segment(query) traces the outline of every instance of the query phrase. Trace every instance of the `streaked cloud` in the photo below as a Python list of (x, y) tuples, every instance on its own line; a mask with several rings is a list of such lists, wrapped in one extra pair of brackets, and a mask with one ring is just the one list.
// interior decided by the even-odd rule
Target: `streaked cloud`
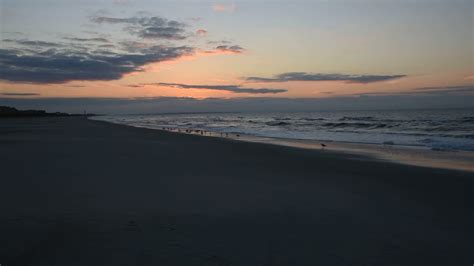
[(77, 42), (95, 42), (106, 43), (110, 43), (108, 42), (110, 41), (105, 38), (100, 37), (92, 38), (87, 38), (69, 37), (65, 37), (64, 39)]
[(287, 89), (259, 88), (246, 88), (239, 85), (199, 85), (191, 84), (169, 83), (149, 83), (147, 84), (140, 84), (143, 85), (152, 85), (172, 87), (183, 89), (199, 89), (212, 90), (227, 91), (235, 93), (240, 93), (261, 94), (271, 94), (287, 92)]
[(0, 95), (9, 96), (38, 96), (41, 94), (37, 93), (0, 93)]
[(23, 39), (19, 40), (13, 39), (3, 39), (2, 42), (10, 43), (14, 43), (20, 45), (36, 47), (48, 47), (50, 48), (55, 47), (59, 47), (63, 46), (62, 44), (44, 41), (30, 40)]
[(431, 87), (427, 87), (413, 88), (409, 90), (401, 91), (378, 92), (374, 92), (357, 94), (355, 96), (415, 96), (413, 95), (422, 96), (441, 96), (446, 95), (444, 96), (455, 95), (462, 95), (470, 97), (474, 96), (474, 85), (462, 85), (460, 86), (449, 86)]
[(359, 75), (337, 74), (311, 73), (303, 72), (290, 72), (286, 73), (282, 73), (270, 78), (264, 77), (246, 77), (245, 80), (251, 82), (279, 82), (302, 81), (344, 81), (350, 83), (369, 83), (392, 80), (402, 78), (407, 76), (405, 75)]
[(462, 85), (460, 86), (455, 86), (427, 87), (417, 88), (413, 89), (412, 93), (463, 93), (474, 93), (474, 85)]
[(218, 12), (234, 12), (236, 9), (237, 8), (235, 4), (233, 3), (228, 4), (220, 3), (216, 3), (212, 5), (212, 7), (213, 11)]
[(67, 85), (65, 86), (70, 87), (79, 88), (85, 87), (87, 86), (83, 85), (69, 84), (71, 85)]

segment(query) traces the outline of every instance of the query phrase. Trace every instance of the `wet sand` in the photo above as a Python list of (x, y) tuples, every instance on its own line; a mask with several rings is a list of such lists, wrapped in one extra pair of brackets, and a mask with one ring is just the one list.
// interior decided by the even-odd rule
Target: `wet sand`
[(0, 264), (5, 265), (471, 265), (474, 260), (474, 174), (470, 172), (395, 164), (361, 155), (325, 150), (312, 150), (128, 127), (76, 117), (0, 119)]
[[(474, 152), (470, 151), (450, 150), (433, 150), (425, 147), (407, 146), (384, 144), (377, 144), (355, 143), (327, 141), (305, 140), (297, 140), (253, 137), (239, 136), (239, 140), (279, 145), (293, 147), (308, 149), (327, 150), (343, 153), (356, 154), (371, 157), (376, 160), (383, 160), (398, 163), (435, 168), (439, 168), (474, 172)], [(321, 144), (325, 145), (323, 148)]]
[(381, 160), (410, 165), (457, 170), (474, 172), (474, 152), (462, 150), (435, 150), (419, 146), (407, 146), (388, 144), (380, 144), (360, 143), (329, 141), (313, 140), (291, 139), (263, 137), (239, 134), (231, 133), (222, 133), (198, 130), (188, 130), (176, 128), (162, 128), (165, 130), (171, 132), (217, 137), (249, 142), (270, 144), (298, 148), (316, 150), (322, 150), (359, 155), (370, 157), (374, 160)]

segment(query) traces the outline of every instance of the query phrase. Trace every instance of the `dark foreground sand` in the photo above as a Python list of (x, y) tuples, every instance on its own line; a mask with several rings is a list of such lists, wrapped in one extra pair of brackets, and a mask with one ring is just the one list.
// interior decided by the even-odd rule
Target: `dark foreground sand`
[(134, 128), (78, 118), (0, 119), (0, 262), (2, 266), (25, 265), (470, 265), (474, 262), (474, 173), (407, 166), (375, 161), (359, 156), (195, 136)]

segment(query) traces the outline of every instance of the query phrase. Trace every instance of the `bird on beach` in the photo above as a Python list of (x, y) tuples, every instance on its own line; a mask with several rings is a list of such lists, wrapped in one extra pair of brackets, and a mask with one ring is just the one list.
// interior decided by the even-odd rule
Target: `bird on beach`
[(328, 145), (326, 145), (323, 143), (320, 144), (323, 149), (327, 146)]

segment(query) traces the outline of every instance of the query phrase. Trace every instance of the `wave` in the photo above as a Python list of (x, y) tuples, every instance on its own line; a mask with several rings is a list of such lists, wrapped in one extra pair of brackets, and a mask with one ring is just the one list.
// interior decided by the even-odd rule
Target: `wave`
[(301, 118), (301, 120), (310, 121), (323, 121), (327, 119), (322, 118)]
[(292, 118), (285, 117), (281, 118), (277, 117), (272, 119), (280, 121), (285, 121), (292, 120)]
[(460, 150), (474, 150), (474, 112), (470, 110), (466, 112), (442, 110), (444, 111), (416, 112), (351, 112), (339, 113), (335, 112), (281, 113), (218, 114), (185, 114), (179, 115), (113, 116), (108, 119), (120, 123), (151, 128), (176, 128), (192, 130), (205, 130), (217, 132), (234, 132), (238, 134), (246, 134), (267, 137), (282, 137), (287, 138), (343, 141), (385, 143), (393, 142), (397, 145), (418, 145), (428, 147), (445, 147), (452, 146)]
[(277, 121), (273, 121), (265, 123), (266, 125), (271, 126), (284, 126), (289, 125), (292, 123)]
[(368, 121), (375, 120), (375, 118), (371, 116), (361, 116), (355, 117), (345, 116), (341, 118), (340, 117), (339, 121), (351, 121), (349, 120), (356, 121)]
[(474, 139), (474, 134), (465, 134), (453, 135), (449, 135), (443, 134), (445, 135), (439, 135), (442, 137), (450, 137), (464, 139), (462, 138), (470, 139)]
[(341, 122), (328, 122), (330, 123), (326, 123), (322, 124), (323, 127), (334, 128), (385, 128), (390, 126), (386, 124), (369, 123), (357, 122), (353, 123)]
[(463, 117), (460, 121), (460, 122), (469, 123), (467, 122), (471, 123), (469, 122), (474, 122), (474, 117)]

